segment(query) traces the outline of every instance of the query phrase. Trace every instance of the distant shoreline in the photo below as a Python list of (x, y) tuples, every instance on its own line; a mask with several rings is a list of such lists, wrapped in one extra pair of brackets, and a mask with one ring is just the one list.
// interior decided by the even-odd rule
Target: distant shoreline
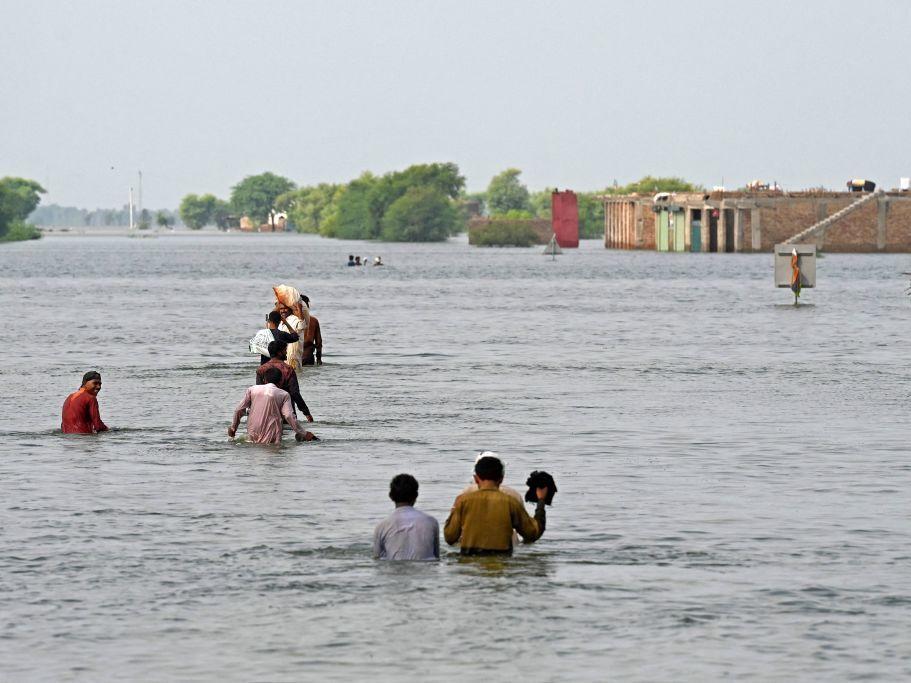
[(289, 232), (249, 232), (237, 230), (224, 231), (218, 230), (192, 230), (186, 229), (157, 231), (153, 229), (140, 231), (136, 229), (132, 231), (128, 228), (39, 228), (43, 237), (105, 237), (116, 236), (142, 238), (197, 236), (273, 235), (303, 235), (307, 233)]

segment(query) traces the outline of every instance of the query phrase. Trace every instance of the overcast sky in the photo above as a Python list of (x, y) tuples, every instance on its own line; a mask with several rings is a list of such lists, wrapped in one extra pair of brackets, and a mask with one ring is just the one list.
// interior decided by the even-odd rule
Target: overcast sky
[(889, 189), (911, 173), (908, 126), (911, 119), (911, 2), (801, 2), (503, 2), (494, 0), (450, 2), (235, 1), (35, 1), (0, 3), (0, 174), (35, 178), (50, 190), (44, 201), (86, 207), (122, 205), (140, 169), (146, 208), (176, 207), (183, 194), (211, 192), (224, 197), (242, 177), (269, 170), (304, 184), (347, 181), (368, 169), (378, 174), (419, 162), (452, 161), (459, 165), (471, 190), (482, 190), (497, 171), (517, 166), (531, 189), (555, 186), (589, 191), (649, 174), (678, 175), (703, 184), (735, 187), (755, 178), (777, 181), (789, 189), (821, 185), (839, 189), (849, 177), (869, 177)]

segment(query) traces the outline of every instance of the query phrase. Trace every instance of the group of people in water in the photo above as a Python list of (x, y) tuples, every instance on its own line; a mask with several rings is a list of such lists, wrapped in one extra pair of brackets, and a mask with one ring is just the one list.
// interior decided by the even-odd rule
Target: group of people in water
[[(305, 365), (322, 365), (323, 344), (319, 321), (310, 312), (308, 296), (294, 294), (300, 298), (289, 305), (279, 300), (266, 317), (265, 326), (250, 341), (250, 351), (260, 352), (260, 363), (255, 373), (255, 384), (249, 387), (234, 412), (228, 435), (235, 439), (242, 418), (246, 415), (246, 441), (260, 444), (281, 444), (284, 425), (289, 425), (298, 441), (319, 440), (298, 421), (297, 410), (310, 423), (314, 418), (301, 393), (298, 375)], [(503, 485), (505, 466), (496, 453), (485, 450), (476, 458), (472, 482), (456, 498), (443, 529), (444, 539), (451, 545), (459, 544), (462, 555), (510, 555), (520, 536), (525, 543), (531, 543), (542, 537), (546, 524), (545, 505), (550, 505), (557, 488), (553, 478), (545, 472), (533, 472), (526, 482), (529, 488), (524, 498), (515, 490)], [(396, 476), (390, 482), (389, 495), (396, 509), (375, 528), (373, 546), (374, 558), (384, 560), (434, 560), (440, 558), (439, 525), (436, 519), (414, 508), (420, 485), (412, 475), (403, 473)], [(62, 432), (69, 434), (91, 434), (109, 430), (101, 418), (97, 397), (103, 385), (100, 372), (90, 371), (84, 375), (79, 389), (66, 398), (62, 411)], [(524, 502), (536, 503), (533, 517), (525, 511)]]
[[(368, 256), (360, 257), (362, 256), (349, 255), (347, 266), (367, 266), (370, 262)], [(375, 256), (373, 263), (374, 266), (383, 266), (382, 258), (379, 256)]]
[[(449, 545), (459, 544), (461, 555), (510, 555), (520, 536), (525, 543), (532, 543), (543, 535), (546, 525), (545, 506), (551, 504), (557, 489), (553, 478), (546, 472), (532, 472), (527, 481), (528, 489), (524, 498), (515, 490), (503, 485), (505, 466), (496, 452), (484, 451), (476, 458), (472, 483), (458, 495), (444, 524), (443, 535)], [(395, 476), (390, 483), (389, 496), (395, 505), (395, 510), (374, 528), (373, 558), (384, 560), (435, 560), (440, 558), (439, 525), (436, 519), (414, 507), (420, 485), (412, 475), (403, 473)], [(528, 515), (523, 502), (536, 502), (534, 516)]]
[[(299, 295), (299, 299), (289, 306), (279, 301), (266, 317), (266, 327), (258, 332), (250, 342), (250, 349), (260, 352), (260, 364), (255, 373), (255, 383), (246, 390), (243, 399), (235, 410), (228, 434), (234, 439), (242, 417), (247, 414), (247, 442), (270, 444), (280, 444), (284, 424), (290, 426), (299, 441), (319, 440), (314, 434), (308, 431), (297, 421), (297, 409), (308, 422), (313, 422), (313, 417), (301, 394), (298, 375), (304, 366), (322, 365), (323, 341), (319, 320), (310, 313), (310, 299), (304, 295)], [(63, 404), (61, 426), (64, 434), (91, 434), (109, 430), (101, 419), (97, 396), (103, 386), (100, 372), (90, 371), (84, 375), (79, 389), (68, 396)]]

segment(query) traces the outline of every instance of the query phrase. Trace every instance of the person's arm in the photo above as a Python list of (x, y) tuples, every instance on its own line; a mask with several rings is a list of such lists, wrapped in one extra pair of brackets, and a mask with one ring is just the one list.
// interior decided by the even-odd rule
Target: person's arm
[(525, 543), (531, 543), (537, 540), (543, 535), (546, 525), (546, 516), (544, 498), (539, 495), (538, 501), (535, 509), (534, 518), (528, 515), (523, 505), (510, 499), (513, 513), (512, 516), (513, 527), (519, 534)]
[(449, 545), (453, 545), (458, 542), (461, 536), (462, 528), (461, 501), (459, 496), (455, 501), (449, 516), (444, 525), (444, 538)]
[(290, 396), (286, 391), (285, 396), (282, 400), (280, 410), (282, 416), (293, 430), (302, 437), (305, 437), (310, 433), (299, 424), (294, 414)]
[(373, 547), (373, 559), (383, 559), (385, 556), (385, 551), (381, 527), (382, 529), (382, 524), (376, 527), (374, 532)]
[(94, 432), (108, 431), (108, 427), (103, 422), (100, 417), (99, 405), (96, 397), (93, 396), (89, 406), (91, 423)]
[(440, 558), (440, 552), (439, 525), (436, 519), (434, 519), (434, 534), (433, 553), (435, 558), (438, 559)]
[[(299, 342), (299, 336), (295, 331), (287, 332), (277, 328), (273, 331), (276, 340), (287, 344)], [(289, 324), (287, 328), (291, 329)]]
[(245, 393), (244, 398), (235, 410), (232, 423), (228, 430), (228, 434), (232, 439), (236, 434), (237, 428), (241, 419), (251, 405), (252, 395), (250, 389), (247, 389)]
[(316, 365), (322, 365), (322, 352), (323, 342), (320, 325), (318, 319), (315, 322), (315, 330), (314, 337), (315, 353)]
[(300, 393), (299, 384), (296, 373), (291, 373), (288, 382), (288, 392), (293, 402), (306, 418), (307, 418), (308, 422), (313, 422), (313, 418), (308, 407)]

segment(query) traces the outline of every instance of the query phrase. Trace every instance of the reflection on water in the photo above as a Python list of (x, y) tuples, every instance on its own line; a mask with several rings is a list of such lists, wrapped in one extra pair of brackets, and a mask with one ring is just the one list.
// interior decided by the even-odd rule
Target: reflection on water
[[(591, 242), (552, 261), (532, 249), (475, 250), (463, 245), (381, 245), (385, 268), (345, 268), (348, 252), (373, 254), (380, 246), (297, 236), (235, 236), (158, 239), (52, 238), (0, 248), (0, 343), (6, 419), (0, 425), (0, 660), (8, 679), (252, 680), (441, 680), (497, 674), (532, 680), (790, 678), (908, 677), (910, 468), (905, 430), (909, 299), (903, 294), (910, 257), (830, 255), (821, 263), (817, 290), (805, 290), (796, 309), (787, 290), (773, 289), (770, 255), (701, 255), (610, 252)], [(560, 486), (543, 539), (506, 557), (463, 558), (446, 549), (441, 562), (388, 564), (370, 558), (372, 527), (389, 512), (388, 479), (409, 471), (421, 482), (418, 506), (443, 521), (481, 449), (499, 450), (508, 462), (507, 483), (519, 489), (532, 469), (553, 471)], [(294, 283), (312, 298), (326, 341), (325, 366), (306, 369), (301, 384), (322, 442), (270, 448), (229, 443), (225, 431), (257, 362), (245, 349), (269, 305), (271, 284)], [(57, 433), (61, 401), (90, 367), (103, 372), (102, 415), (113, 431), (93, 439)]]

